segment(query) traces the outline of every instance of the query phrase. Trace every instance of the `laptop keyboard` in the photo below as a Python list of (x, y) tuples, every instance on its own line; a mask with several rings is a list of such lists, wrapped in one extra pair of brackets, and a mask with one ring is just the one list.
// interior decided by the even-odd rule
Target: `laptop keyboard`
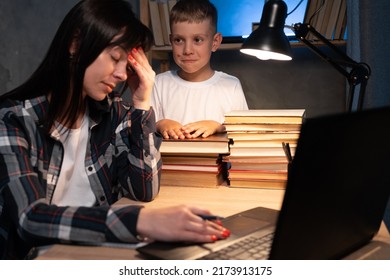
[(266, 259), (268, 258), (272, 243), (274, 232), (269, 234), (261, 237), (254, 236), (250, 236), (217, 251), (211, 253), (201, 258), (201, 260), (251, 260)]

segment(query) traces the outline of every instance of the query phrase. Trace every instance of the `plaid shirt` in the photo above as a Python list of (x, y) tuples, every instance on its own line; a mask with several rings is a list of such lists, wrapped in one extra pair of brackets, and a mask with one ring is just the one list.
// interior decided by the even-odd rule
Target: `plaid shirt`
[(125, 196), (135, 200), (150, 201), (158, 194), (161, 163), (159, 148), (162, 140), (155, 132), (155, 119), (153, 110), (137, 110), (125, 103), (117, 93), (113, 93), (109, 98), (102, 102), (91, 101), (89, 105), (90, 118), (89, 137), (85, 160), (85, 169), (92, 189), (96, 197), (96, 207), (59, 207), (51, 203), (61, 168), (64, 153), (62, 144), (58, 141), (60, 133), (54, 129), (49, 136), (44, 131), (41, 124), (48, 109), (48, 103), (45, 97), (36, 98), (22, 102), (7, 100), (0, 104), (0, 258), (22, 258), (34, 246), (63, 242), (82, 242), (86, 241), (103, 242), (136, 242), (136, 225), (140, 208), (136, 206), (111, 207), (120, 197)]

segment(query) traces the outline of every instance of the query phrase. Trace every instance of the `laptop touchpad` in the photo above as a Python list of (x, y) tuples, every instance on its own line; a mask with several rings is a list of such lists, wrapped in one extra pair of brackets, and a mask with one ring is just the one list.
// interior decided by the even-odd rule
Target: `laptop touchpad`
[(270, 223), (265, 221), (240, 215), (235, 215), (231, 217), (222, 221), (224, 227), (225, 227), (230, 230), (231, 230), (231, 233), (240, 237), (251, 233), (256, 231), (270, 224)]

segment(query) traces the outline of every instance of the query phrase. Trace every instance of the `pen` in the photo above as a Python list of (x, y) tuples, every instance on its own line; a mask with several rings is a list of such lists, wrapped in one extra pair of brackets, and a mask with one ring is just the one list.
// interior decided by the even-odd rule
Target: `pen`
[(292, 161), (292, 158), (291, 151), (289, 143), (286, 143), (287, 152), (288, 152), (289, 163), (293, 162)]
[(283, 149), (287, 158), (289, 164), (290, 163), (292, 162), (291, 150), (290, 149), (289, 143), (282, 142)]
[(223, 217), (214, 215), (210, 215), (196, 214), (204, 220), (220, 220), (224, 219)]

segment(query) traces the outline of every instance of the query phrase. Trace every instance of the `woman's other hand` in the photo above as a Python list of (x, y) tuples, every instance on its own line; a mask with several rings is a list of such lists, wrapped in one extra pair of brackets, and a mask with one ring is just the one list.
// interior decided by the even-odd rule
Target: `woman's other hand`
[(144, 208), (140, 210), (137, 226), (137, 230), (138, 234), (149, 239), (154, 240), (170, 242), (187, 242), (204, 243), (213, 242), (220, 239), (225, 239), (230, 235), (230, 231), (223, 227), (222, 226), (220, 221), (215, 221), (203, 220), (199, 215), (210, 215), (210, 211), (195, 207), (182, 206), (178, 206), (156, 209), (148, 208)]

